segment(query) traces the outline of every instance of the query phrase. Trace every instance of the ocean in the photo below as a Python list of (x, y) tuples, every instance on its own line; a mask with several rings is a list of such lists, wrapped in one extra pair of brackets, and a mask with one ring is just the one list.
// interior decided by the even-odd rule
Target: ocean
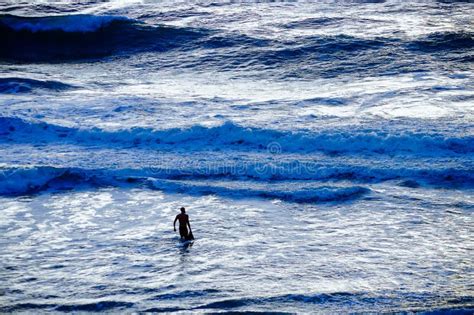
[[(267, 2), (131, 1), (5, 1), (0, 4), (0, 313), (93, 312), (132, 313), (153, 312), (214, 313), (355, 313), (412, 312), (473, 314), (474, 308), (474, 7), (473, 1), (273, 1)], [(182, 244), (172, 222), (182, 206), (187, 210), (196, 241)]]

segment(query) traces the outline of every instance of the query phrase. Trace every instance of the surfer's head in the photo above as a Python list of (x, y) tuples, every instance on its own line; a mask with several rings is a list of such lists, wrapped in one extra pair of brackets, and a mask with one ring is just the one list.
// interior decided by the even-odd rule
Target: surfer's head
[(184, 214), (185, 212), (185, 208), (183, 207), (182, 206), (180, 210), (182, 211), (180, 212)]

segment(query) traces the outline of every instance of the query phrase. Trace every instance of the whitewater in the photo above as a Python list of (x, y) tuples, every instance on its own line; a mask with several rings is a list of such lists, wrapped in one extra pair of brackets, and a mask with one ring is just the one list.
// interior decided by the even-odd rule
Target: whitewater
[[(192, 313), (227, 312), (322, 313), (411, 312), (472, 314), (474, 308), (474, 4), (468, 1), (393, 1), (245, 2), (108, 1), (104, 2), (6, 2), (0, 4), (0, 313), (95, 312), (173, 312)], [(183, 205), (187, 209), (196, 241), (190, 246), (181, 243), (171, 224)]]

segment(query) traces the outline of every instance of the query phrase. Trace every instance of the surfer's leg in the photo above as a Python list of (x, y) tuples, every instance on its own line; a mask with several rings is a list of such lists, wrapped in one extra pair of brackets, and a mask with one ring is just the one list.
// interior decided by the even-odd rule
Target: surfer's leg
[(181, 238), (186, 238), (188, 235), (188, 231), (186, 226), (180, 226), (179, 230)]

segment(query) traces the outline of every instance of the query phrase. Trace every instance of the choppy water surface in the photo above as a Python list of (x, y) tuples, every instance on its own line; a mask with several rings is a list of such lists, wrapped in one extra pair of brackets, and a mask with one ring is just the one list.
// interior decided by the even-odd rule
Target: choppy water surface
[[(440, 1), (402, 3), (397, 1), (317, 3), (133, 3), (117, 2), (75, 4), (6, 2), (0, 5), (0, 312), (91, 311), (180, 311), (207, 312), (236, 311), (321, 312), (444, 311), (472, 312), (474, 307), (473, 238), (474, 181), (473, 72), (474, 25), (472, 3)], [(172, 228), (172, 220), (181, 206), (187, 207), (197, 241), (190, 247), (182, 246)]]
[[(453, 193), (441, 198), (435, 193), (423, 190), (408, 195), (383, 185), (373, 198), (353, 204), (335, 205), (301, 205), (255, 200), (233, 200), (212, 196), (190, 197), (183, 195), (169, 196), (160, 192), (138, 189), (100, 189), (3, 200), (2, 229), (8, 241), (2, 244), (3, 272), (8, 284), (4, 295), (5, 310), (18, 311), (28, 309), (84, 310), (109, 309), (161, 311), (194, 310), (198, 311), (231, 310), (275, 310), (288, 312), (389, 310), (461, 307), (471, 303), (472, 279), (469, 275), (472, 267), (472, 198), (469, 210), (462, 194)], [(188, 205), (197, 240), (192, 247), (183, 247), (171, 231), (170, 219), (181, 204)]]

